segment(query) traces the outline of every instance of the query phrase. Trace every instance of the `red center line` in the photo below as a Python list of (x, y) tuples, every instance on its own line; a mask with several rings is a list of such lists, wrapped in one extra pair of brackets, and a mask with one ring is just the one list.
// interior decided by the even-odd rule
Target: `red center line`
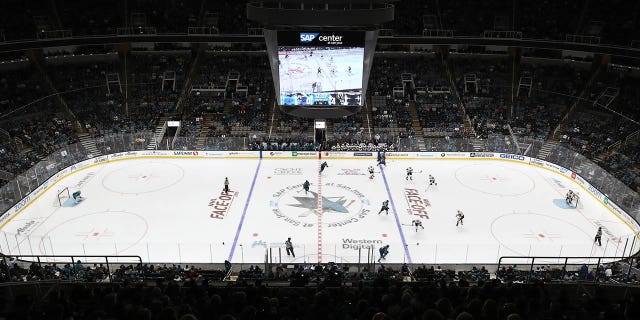
[(317, 256), (318, 264), (322, 263), (322, 178), (320, 168), (321, 170), (321, 152), (318, 155), (318, 192), (317, 190), (318, 198), (318, 209), (317, 207), (318, 212), (317, 217), (318, 217), (317, 224), (317, 239), (318, 251)]

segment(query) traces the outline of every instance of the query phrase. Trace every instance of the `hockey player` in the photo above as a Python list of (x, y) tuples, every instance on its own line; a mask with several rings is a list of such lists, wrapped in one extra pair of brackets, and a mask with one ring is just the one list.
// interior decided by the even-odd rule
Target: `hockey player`
[(380, 257), (378, 260), (379, 263), (382, 259), (386, 259), (387, 254), (388, 256), (389, 250), (389, 245), (385, 245), (379, 249)]
[(457, 220), (456, 226), (461, 225), (462, 227), (463, 223), (464, 215), (462, 211), (459, 209), (458, 208), (456, 216)]
[(412, 180), (412, 176), (413, 170), (411, 167), (408, 167), (406, 170), (406, 180)]
[(320, 173), (322, 173), (327, 166), (328, 168), (328, 165), (326, 161), (321, 164)]
[(437, 185), (437, 184), (434, 177), (430, 174), (429, 175), (429, 186), (435, 185), (436, 187)]
[(418, 228), (424, 229), (423, 225), (422, 224), (421, 220), (417, 219), (416, 219), (412, 221), (412, 225), (415, 226), (416, 230), (416, 232), (418, 232)]
[(378, 160), (377, 158), (378, 165), (385, 165), (386, 167), (386, 156), (385, 152), (380, 153), (379, 151), (378, 156)]
[(225, 177), (224, 186), (224, 192), (227, 193), (230, 191), (229, 188), (229, 182), (228, 177)]
[(72, 195), (75, 204), (80, 203), (78, 202), (82, 201), (83, 197), (81, 196), (81, 192), (79, 191), (74, 191)]
[(368, 169), (369, 175), (370, 173), (369, 179), (373, 179), (374, 177), (374, 168), (373, 166), (369, 166)]
[(569, 190), (566, 196), (565, 200), (568, 205), (572, 205), (573, 200), (574, 198), (574, 194), (572, 190)]
[(305, 180), (304, 184), (303, 182), (303, 188), (305, 191), (305, 196), (308, 193), (310, 184), (308, 180)]
[(321, 67), (318, 67), (317, 71), (317, 75), (321, 75), (322, 71)]
[(378, 214), (379, 214), (384, 211), (385, 211), (388, 216), (389, 206), (388, 207), (389, 203), (389, 200), (385, 200), (384, 202), (383, 200), (382, 206)]
[(600, 247), (601, 245), (602, 231), (602, 227), (599, 227), (595, 236), (594, 241), (595, 242), (597, 242)]

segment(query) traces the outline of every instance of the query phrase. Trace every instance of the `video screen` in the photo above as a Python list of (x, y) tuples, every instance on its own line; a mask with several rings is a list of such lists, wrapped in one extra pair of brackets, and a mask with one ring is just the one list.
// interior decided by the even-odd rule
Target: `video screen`
[(363, 104), (363, 92), (364, 38), (361, 34), (347, 33), (331, 34), (299, 32), (293, 40), (290, 32), (286, 42), (279, 36), (279, 44), (288, 44), (278, 46), (278, 68), (280, 105), (298, 105), (357, 106)]

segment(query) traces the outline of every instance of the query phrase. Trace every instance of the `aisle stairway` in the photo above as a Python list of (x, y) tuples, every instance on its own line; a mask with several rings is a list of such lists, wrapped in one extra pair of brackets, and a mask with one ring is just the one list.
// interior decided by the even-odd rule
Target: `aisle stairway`
[(162, 141), (164, 135), (166, 131), (166, 125), (169, 118), (169, 116), (164, 116), (159, 119), (159, 120), (153, 136), (148, 146), (147, 145), (147, 150), (153, 150), (157, 149), (158, 145), (159, 142)]
[(95, 141), (91, 136), (91, 135), (87, 133), (83, 133), (78, 135), (79, 140), (82, 145), (89, 153), (87, 156), (90, 158), (96, 157), (102, 155), (102, 154), (97, 148)]
[(416, 105), (415, 101), (409, 102), (409, 106), (408, 110), (411, 117), (412, 124), (412, 128), (417, 139), (419, 151), (423, 152), (427, 151), (424, 135), (421, 124), (420, 123)]
[(197, 143), (197, 150), (203, 150), (205, 146), (207, 137), (208, 137), (209, 128), (214, 121), (215, 121), (217, 116), (214, 114), (208, 113), (204, 113), (200, 133)]
[(559, 143), (549, 140), (547, 140), (540, 149), (536, 157), (542, 160), (546, 160), (548, 156), (552, 149), (556, 147)]
[(484, 151), (488, 151), (486, 150), (485, 149), (485, 144), (481, 139), (473, 137), (471, 137), (471, 142), (473, 150), (477, 152)]

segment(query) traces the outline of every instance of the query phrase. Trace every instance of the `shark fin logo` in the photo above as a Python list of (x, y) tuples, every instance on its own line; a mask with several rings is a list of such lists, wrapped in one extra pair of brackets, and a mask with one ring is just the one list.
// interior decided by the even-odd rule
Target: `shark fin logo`
[[(347, 201), (344, 196), (336, 197), (326, 197), (322, 196), (322, 208), (324, 213), (330, 211), (340, 213), (349, 213), (348, 207), (356, 200), (351, 200), (345, 207), (345, 204)], [(295, 196), (292, 198), (299, 202), (294, 204), (289, 204), (289, 206), (294, 207), (308, 209), (299, 215), (301, 217), (305, 217), (312, 213), (317, 214), (318, 200), (318, 193), (311, 191), (308, 192), (314, 196), (312, 197)], [(330, 200), (330, 198), (337, 198), (337, 200)]]
[[(274, 193), (270, 203), (271, 211), (278, 218), (295, 226), (306, 227), (312, 227), (316, 225), (318, 216), (322, 211), (323, 217), (323, 223), (328, 227), (338, 227), (362, 220), (371, 212), (370, 207), (370, 202), (363, 193), (348, 186), (340, 184), (326, 183), (323, 186), (323, 191), (320, 196), (313, 186), (308, 192), (304, 191), (301, 184), (288, 186)], [(320, 200), (322, 207), (319, 211)]]

